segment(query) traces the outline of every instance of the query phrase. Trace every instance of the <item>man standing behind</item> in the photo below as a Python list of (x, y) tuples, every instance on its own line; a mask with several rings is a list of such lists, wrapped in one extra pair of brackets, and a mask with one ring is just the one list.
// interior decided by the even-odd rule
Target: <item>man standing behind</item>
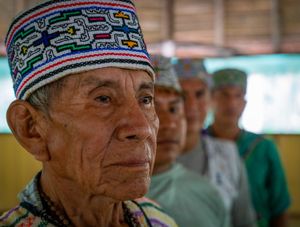
[(180, 164), (175, 162), (185, 143), (186, 129), (186, 122), (184, 110), (184, 103), (181, 88), (169, 59), (164, 57), (155, 55), (152, 58), (153, 65), (157, 75), (157, 79), (155, 83), (155, 108), (160, 121), (160, 125), (157, 138), (157, 150), (150, 188), (147, 196), (152, 199), (157, 201), (165, 210), (170, 215), (174, 218), (180, 227), (228, 227), (229, 223), (228, 214), (225, 210), (223, 202), (218, 192), (208, 180), (201, 176), (187, 170)]
[(230, 221), (233, 227), (251, 227), (256, 226), (254, 212), (252, 207), (248, 184), (247, 174), (243, 163), (239, 156), (236, 145), (232, 142), (216, 139), (206, 135), (202, 135), (201, 132), (207, 112), (209, 101), (209, 88), (211, 84), (210, 77), (207, 73), (201, 59), (179, 59), (175, 67), (180, 80), (184, 96), (184, 103), (187, 120), (187, 137), (184, 151), (178, 159), (184, 166), (202, 176), (206, 176), (219, 192), (223, 200), (227, 211), (230, 216)]
[(224, 69), (218, 71), (213, 74), (212, 104), (214, 109), (214, 122), (208, 129), (208, 133), (212, 136), (219, 138), (226, 139), (236, 142), (240, 155), (245, 161), (252, 197), (253, 204), (257, 214), (258, 224), (261, 227), (282, 227), (287, 226), (287, 216), (286, 211), (290, 204), (290, 199), (286, 183), (285, 177), (276, 146), (271, 141), (266, 139), (262, 136), (247, 131), (240, 128), (238, 123), (246, 104), (245, 98), (247, 83), (247, 76), (245, 72), (235, 69)]

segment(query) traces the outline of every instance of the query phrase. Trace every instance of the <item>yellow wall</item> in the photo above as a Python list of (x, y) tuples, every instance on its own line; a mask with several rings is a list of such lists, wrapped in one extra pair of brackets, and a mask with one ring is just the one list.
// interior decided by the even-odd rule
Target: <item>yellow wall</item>
[[(16, 205), (17, 203), (16, 195), (37, 172), (42, 166), (30, 156), (16, 141), (12, 135), (0, 135), (0, 211), (6, 210)], [(279, 135), (274, 137), (281, 151), (282, 162), (286, 171), (287, 178), (293, 202), (290, 212), (294, 214), (300, 214), (300, 182), (298, 173), (300, 172), (300, 135)]]
[(274, 137), (280, 150), (281, 154), (282, 161), (285, 169), (289, 188), (292, 198), (292, 205), (289, 212), (293, 214), (300, 215), (300, 179), (299, 175), (300, 171), (300, 135), (280, 135)]
[(16, 197), (18, 193), (35, 174), (41, 169), (41, 165), (30, 156), (16, 141), (12, 135), (0, 135), (0, 212), (11, 208), (17, 204), (17, 199)]

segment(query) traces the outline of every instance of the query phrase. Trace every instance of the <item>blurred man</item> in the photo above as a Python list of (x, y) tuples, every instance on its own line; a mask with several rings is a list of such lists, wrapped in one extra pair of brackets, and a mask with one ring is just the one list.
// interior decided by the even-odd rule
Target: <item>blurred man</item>
[(158, 78), (155, 84), (155, 107), (160, 121), (160, 125), (157, 142), (157, 150), (152, 179), (149, 192), (147, 196), (159, 202), (166, 212), (175, 218), (180, 227), (197, 227), (201, 226), (208, 227), (228, 226), (229, 222), (228, 215), (225, 210), (222, 199), (216, 189), (204, 178), (199, 175), (189, 171), (175, 161), (183, 147), (185, 142), (186, 130), (186, 123), (184, 109), (184, 104), (181, 89), (172, 66), (169, 59), (161, 56), (152, 56), (152, 61)]
[(182, 87), (185, 99), (185, 109), (188, 123), (187, 132), (187, 142), (183, 154), (178, 160), (188, 168), (204, 176), (207, 176), (217, 189), (222, 196), (227, 210), (231, 217), (231, 222), (232, 226), (255, 226), (255, 219), (250, 197), (248, 186), (248, 182), (244, 165), (240, 159), (235, 145), (231, 142), (214, 139), (206, 135), (202, 135), (201, 132), (207, 113), (209, 98), (209, 87), (211, 84), (210, 75), (207, 73), (201, 60), (180, 59), (175, 67)]
[(240, 155), (244, 160), (246, 165), (254, 207), (257, 213), (258, 223), (259, 227), (282, 227), (287, 226), (287, 216), (286, 212), (290, 204), (290, 199), (284, 173), (277, 148), (273, 142), (264, 138), (264, 137), (247, 131), (240, 128), (238, 123), (246, 104), (245, 96), (247, 85), (247, 76), (245, 72), (235, 69), (223, 69), (213, 73), (213, 78), (214, 84), (212, 92), (212, 99), (214, 111), (214, 121), (208, 130), (209, 134), (215, 137), (230, 140), (236, 142)]

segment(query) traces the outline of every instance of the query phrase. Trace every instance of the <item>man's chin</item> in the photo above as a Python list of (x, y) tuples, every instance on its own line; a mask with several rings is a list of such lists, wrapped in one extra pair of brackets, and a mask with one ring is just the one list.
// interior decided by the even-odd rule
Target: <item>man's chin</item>
[(148, 165), (147, 167), (137, 166), (132, 167), (110, 168), (107, 171), (107, 176), (105, 173), (105, 179), (102, 180), (102, 184), (104, 187), (104, 192), (105, 196), (107, 196), (119, 201), (123, 201), (143, 197), (147, 193), (150, 183), (150, 166)]
[(111, 196), (120, 201), (122, 201), (131, 200), (140, 198), (144, 196), (148, 191), (150, 184), (150, 178), (146, 180), (144, 179), (138, 179), (131, 182), (125, 182), (122, 186), (122, 184), (118, 187), (114, 189), (112, 189), (116, 191), (116, 194)]

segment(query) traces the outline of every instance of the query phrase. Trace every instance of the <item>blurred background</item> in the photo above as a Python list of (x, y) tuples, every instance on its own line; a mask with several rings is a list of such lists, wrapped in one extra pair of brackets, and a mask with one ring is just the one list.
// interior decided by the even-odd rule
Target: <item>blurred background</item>
[[(273, 139), (279, 147), (293, 202), (289, 212), (292, 219), (291, 226), (300, 226), (300, 180), (299, 176), (300, 168), (300, 0), (156, 0), (136, 0), (135, 2), (147, 45), (150, 52), (176, 58), (181, 57), (204, 58), (206, 67), (209, 72), (225, 67), (235, 67), (247, 71), (249, 75), (249, 84), (247, 96), (248, 104), (241, 121), (241, 125), (248, 130), (264, 134)], [(14, 98), (7, 61), (5, 54), (4, 40), (10, 21), (17, 13), (42, 0), (0, 0), (0, 213), (17, 204), (16, 196), (32, 176), (40, 169), (40, 165), (23, 150), (17, 143), (7, 127), (5, 116), (8, 105)]]

